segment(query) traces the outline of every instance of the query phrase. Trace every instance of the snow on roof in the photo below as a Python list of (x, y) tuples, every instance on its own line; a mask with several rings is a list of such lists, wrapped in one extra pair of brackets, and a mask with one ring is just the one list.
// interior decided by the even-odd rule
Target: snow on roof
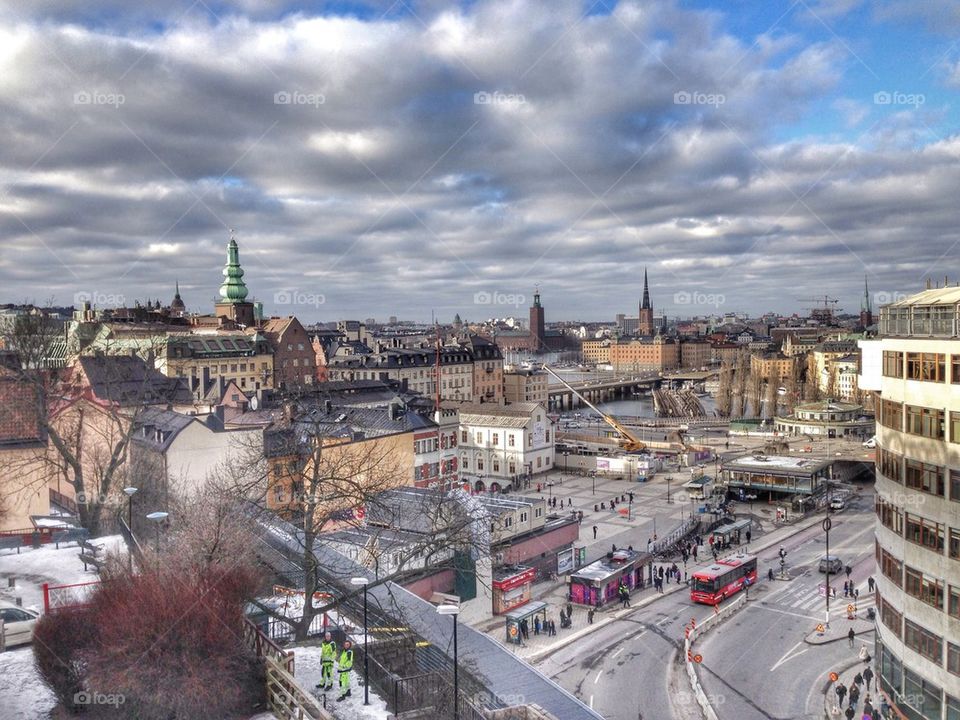
[(809, 474), (829, 465), (833, 461), (821, 459), (776, 455), (746, 455), (723, 464), (725, 469), (764, 470), (795, 471)]

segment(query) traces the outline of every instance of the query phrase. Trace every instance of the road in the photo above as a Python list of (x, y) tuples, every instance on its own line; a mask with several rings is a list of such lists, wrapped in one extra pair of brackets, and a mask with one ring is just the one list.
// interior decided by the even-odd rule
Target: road
[[(817, 571), (817, 561), (824, 553), (823, 531), (819, 527), (792, 538), (793, 551), (788, 554), (788, 560), (795, 571), (788, 582), (762, 583), (752, 590), (748, 607), (701, 640), (697, 650), (704, 656), (700, 676), (705, 691), (717, 699), (716, 709), (721, 720), (754, 720), (774, 718), (820, 718), (823, 712), (823, 690), (828, 673), (855, 660), (861, 643), (872, 645), (872, 635), (858, 637), (855, 648), (851, 650), (846, 640), (818, 646), (809, 645), (803, 640), (825, 617), (825, 598), (819, 595), (818, 586), (824, 582), (824, 575)], [(841, 513), (834, 515), (830, 550), (853, 568), (851, 578), (861, 590), (857, 610), (861, 616), (874, 604), (874, 597), (867, 592), (867, 577), (874, 572), (872, 493), (868, 493)], [(838, 588), (838, 597), (831, 601), (831, 623), (845, 625), (848, 601), (843, 597), (842, 588), (845, 577), (841, 576), (830, 584)], [(776, 561), (776, 547), (761, 555), (761, 565)]]
[[(704, 657), (701, 674), (705, 690), (716, 697), (721, 719), (794, 718), (816, 705), (816, 690), (828, 667), (851, 656), (846, 641), (816, 647), (804, 645), (803, 639), (823, 617), (822, 602), (816, 589), (823, 578), (816, 570), (816, 562), (823, 553), (822, 531), (818, 526), (797, 533), (784, 543), (792, 580), (767, 581), (766, 572), (771, 566), (779, 570), (778, 545), (760, 553), (760, 581), (751, 591), (748, 606), (702, 639), (697, 648)], [(658, 600), (608, 624), (541, 661), (538, 668), (610, 720), (661, 720), (674, 717), (677, 703), (693, 703), (686, 680), (674, 684), (682, 667), (669, 665), (680, 645), (684, 627), (693, 617), (699, 623), (714, 612), (710, 607), (692, 603), (684, 590)], [(864, 584), (872, 568), (872, 494), (834, 517), (830, 552), (855, 565), (853, 579)], [(841, 592), (836, 604), (841, 614), (845, 605)], [(867, 604), (867, 593), (861, 589), (861, 605)], [(648, 588), (639, 598), (647, 597), (651, 592)]]

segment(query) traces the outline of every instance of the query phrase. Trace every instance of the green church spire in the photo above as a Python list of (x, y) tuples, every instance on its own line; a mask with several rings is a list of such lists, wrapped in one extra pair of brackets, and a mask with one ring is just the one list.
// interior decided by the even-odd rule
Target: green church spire
[(225, 278), (219, 290), (219, 294), (223, 302), (232, 303), (244, 303), (248, 293), (248, 289), (242, 279), (244, 272), (240, 265), (238, 245), (231, 229), (231, 236), (227, 251), (227, 263), (222, 272)]

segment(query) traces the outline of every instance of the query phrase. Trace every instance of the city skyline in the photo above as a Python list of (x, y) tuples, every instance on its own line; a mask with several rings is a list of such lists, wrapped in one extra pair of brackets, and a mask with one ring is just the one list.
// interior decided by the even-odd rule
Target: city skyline
[[(548, 9), (533, 3), (172, 3), (167, 9), (133, 8), (107, 0), (80, 8), (53, 0), (26, 8), (3, 4), (8, 136), (0, 161), (4, 180), (4, 259), (0, 264), (4, 301), (70, 304), (77, 292), (116, 298), (167, 297), (178, 280), (188, 305), (204, 304), (230, 228), (235, 228), (251, 275), (251, 292), (265, 302), (267, 314), (296, 314), (306, 321), (383, 314), (380, 307), (396, 305), (416, 319), (473, 312), (475, 293), (529, 296), (539, 282), (555, 317), (604, 317), (634, 307), (648, 266), (655, 308), (672, 316), (738, 309), (792, 313), (799, 298), (827, 292), (856, 314), (863, 274), (879, 297), (899, 297), (951, 272), (944, 262), (960, 238), (952, 221), (957, 152), (955, 92), (960, 64), (950, 35), (960, 24), (954, 4), (836, 0), (731, 10), (718, 2), (558, 3)], [(283, 294), (313, 298), (299, 306), (276, 303)]]

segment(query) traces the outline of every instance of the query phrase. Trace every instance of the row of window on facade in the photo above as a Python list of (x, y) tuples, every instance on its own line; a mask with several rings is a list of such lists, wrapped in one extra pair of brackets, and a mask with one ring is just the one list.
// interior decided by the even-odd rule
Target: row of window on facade
[[(516, 447), (516, 435), (521, 433), (503, 433), (508, 447)], [(494, 431), (491, 435), (491, 441), (490, 445), (494, 447), (500, 445), (500, 433)], [(484, 446), (483, 432), (475, 432), (475, 445)], [(465, 444), (469, 443), (469, 431), (461, 430), (461, 443)], [(526, 433), (527, 439), (527, 447), (533, 447), (533, 433)], [(545, 442), (550, 443), (550, 430), (545, 430)]]
[(878, 668), (879, 682), (883, 690), (893, 697), (899, 709), (908, 720), (924, 720), (928, 718), (941, 718), (945, 708), (947, 720), (960, 720), (960, 699), (944, 693), (937, 685), (923, 678), (908, 667), (904, 667), (902, 661), (888, 648), (878, 641)]
[(906, 540), (942, 555), (945, 551), (951, 559), (960, 560), (960, 529), (949, 527), (912, 512), (905, 512), (879, 495), (875, 499), (875, 511), (882, 525)]
[[(880, 448), (877, 454), (877, 468), (882, 476), (891, 481), (925, 493), (960, 502), (960, 470), (912, 459), (894, 452)], [(922, 503), (922, 498), (917, 499)]]
[[(538, 469), (551, 466), (551, 459), (548, 457), (538, 456), (535, 461), (530, 463)], [(474, 464), (476, 472), (481, 472), (486, 470), (486, 463), (483, 457), (477, 457)], [(501, 462), (499, 458), (493, 458), (491, 461), (491, 471), (498, 474), (501, 470)], [(507, 462), (507, 474), (512, 475), (517, 475), (517, 466), (515, 461), (511, 460)], [(461, 461), (462, 470), (466, 471), (470, 469), (470, 464), (468, 456), (462, 456)]]
[(914, 435), (940, 440), (947, 439), (951, 442), (960, 443), (960, 413), (950, 411), (949, 416), (949, 433), (946, 432), (946, 424), (947, 412), (941, 409), (921, 407), (890, 400), (882, 400), (880, 406), (880, 416), (877, 422), (884, 427)]
[(899, 588), (903, 589), (907, 594), (941, 611), (945, 611), (953, 618), (960, 619), (960, 587), (945, 582), (940, 578), (928, 575), (922, 571), (909, 566), (875, 542), (875, 551), (877, 566), (883, 575)]
[[(882, 375), (887, 377), (932, 382), (946, 382), (948, 378), (946, 373), (947, 355), (943, 353), (888, 351), (883, 351), (882, 358)], [(950, 382), (954, 384), (960, 384), (960, 354), (951, 354), (949, 358), (950, 366)]]
[(960, 646), (948, 641), (938, 634), (907, 618), (889, 602), (877, 592), (877, 605), (882, 623), (901, 640), (908, 648), (941, 667), (946, 667), (949, 672), (960, 676)]

